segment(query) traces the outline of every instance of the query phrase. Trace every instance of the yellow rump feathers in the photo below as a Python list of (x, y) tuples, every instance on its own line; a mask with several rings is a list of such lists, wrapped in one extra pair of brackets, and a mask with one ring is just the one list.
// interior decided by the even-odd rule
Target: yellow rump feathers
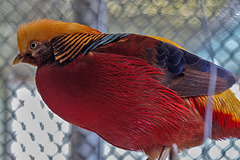
[(231, 115), (233, 120), (239, 122), (240, 122), (240, 110), (239, 108), (240, 104), (239, 100), (235, 97), (234, 93), (229, 89), (225, 91), (217, 94), (213, 96), (215, 101), (214, 108), (214, 110), (220, 112)]
[(213, 110), (216, 112), (222, 113), (224, 114), (231, 115), (233, 121), (235, 121), (240, 122), (240, 110), (239, 108), (240, 104), (239, 100), (235, 97), (234, 93), (229, 89), (227, 90), (217, 94), (210, 97), (204, 96), (200, 96), (199, 98), (206, 106), (207, 100), (207, 98), (211, 98), (211, 102), (213, 103)]
[(40, 19), (42, 20), (37, 19), (25, 24), (22, 24), (19, 28), (17, 32), (18, 50), (19, 48), (20, 53), (24, 52), (28, 45), (31, 41), (49, 41), (55, 37), (65, 34), (84, 33), (99, 34), (100, 32), (90, 27), (76, 23), (71, 23), (59, 21), (57, 21), (50, 19)]

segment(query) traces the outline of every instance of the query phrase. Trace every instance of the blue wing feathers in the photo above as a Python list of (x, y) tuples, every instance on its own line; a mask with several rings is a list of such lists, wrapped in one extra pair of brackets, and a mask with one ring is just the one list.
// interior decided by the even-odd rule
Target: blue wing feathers
[(223, 68), (203, 59), (193, 54), (179, 48), (171, 44), (164, 42), (160, 42), (156, 49), (158, 53), (157, 58), (157, 63), (160, 68), (167, 68), (167, 71), (171, 74), (177, 76), (179, 75), (184, 76), (184, 73), (186, 69), (186, 65), (188, 70), (196, 71), (203, 74), (210, 74), (211, 67), (211, 64), (215, 66), (217, 69), (217, 77), (221, 78), (225, 80), (227, 84), (227, 88), (231, 87), (237, 80), (236, 76), (235, 76), (230, 72)]

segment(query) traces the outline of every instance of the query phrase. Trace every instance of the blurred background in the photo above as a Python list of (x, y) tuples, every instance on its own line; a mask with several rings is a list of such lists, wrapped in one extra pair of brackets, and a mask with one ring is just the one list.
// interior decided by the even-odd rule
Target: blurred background
[[(169, 39), (179, 44), (191, 52), (211, 61), (211, 54), (215, 63), (233, 72), (239, 77), (240, 73), (240, 2), (236, 0), (124, 0), (14, 0), (0, 0), (0, 116), (0, 160), (110, 160), (141, 160), (146, 158), (143, 153), (126, 151), (118, 148), (116, 148), (104, 141), (95, 134), (71, 125), (60, 118), (49, 110), (42, 100), (36, 89), (34, 80), (35, 72), (35, 68), (25, 64), (18, 65), (14, 67), (11, 65), (14, 57), (18, 54), (16, 38), (16, 31), (20, 24), (31, 21), (36, 18), (47, 18), (72, 22), (76, 22), (90, 26), (103, 32), (114, 33), (124, 32), (141, 34), (159, 36)], [(235, 139), (227, 139), (229, 140), (217, 141), (208, 140), (201, 146), (184, 151), (179, 154), (181, 160), (219, 159), (224, 160), (229, 160), (240, 159), (240, 141)], [(231, 88), (238, 98), (240, 97), (239, 86), (238, 83)]]

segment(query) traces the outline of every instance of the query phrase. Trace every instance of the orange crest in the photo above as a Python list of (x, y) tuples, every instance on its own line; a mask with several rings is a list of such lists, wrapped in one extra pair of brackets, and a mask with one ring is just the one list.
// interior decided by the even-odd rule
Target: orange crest
[(60, 36), (64, 34), (84, 33), (98, 34), (102, 32), (100, 32), (90, 27), (76, 23), (71, 23), (59, 21), (57, 21), (50, 19), (36, 19), (31, 22), (21, 25), (18, 30), (17, 33), (18, 48), (20, 52), (20, 53), (24, 52), (31, 41), (49, 41), (55, 37)]

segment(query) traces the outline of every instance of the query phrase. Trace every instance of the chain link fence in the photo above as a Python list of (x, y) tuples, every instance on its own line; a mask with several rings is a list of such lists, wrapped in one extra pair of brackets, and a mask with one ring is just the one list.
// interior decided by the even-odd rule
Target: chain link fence
[[(25, 64), (22, 64), (15, 67), (11, 65), (13, 59), (18, 53), (16, 41), (16, 31), (20, 24), (31, 21), (36, 18), (48, 18), (70, 22), (75, 21), (92, 27), (104, 32), (116, 33), (123, 32), (134, 33), (159, 36), (167, 38), (179, 44), (188, 50), (206, 59), (210, 59), (212, 53), (215, 63), (231, 71), (240, 77), (240, 4), (239, 0), (213, 0), (209, 1), (187, 0), (169, 0), (167, 1), (159, 0), (49, 0), (0, 0), (0, 114), (0, 160), (65, 160), (69, 159), (76, 160), (138, 160), (146, 159), (145, 155), (139, 152), (133, 152), (122, 150), (111, 145), (101, 139), (95, 134), (69, 124), (50, 111), (41, 99), (37, 91), (34, 83), (35, 68)], [(225, 160), (240, 159), (240, 141), (235, 139), (227, 139), (229, 140), (217, 141), (207, 140), (202, 146), (183, 151), (180, 155), (180, 159), (188, 160), (193, 159), (197, 160), (204, 159), (218, 159)], [(240, 97), (239, 86), (237, 83), (232, 89), (238, 98)]]

